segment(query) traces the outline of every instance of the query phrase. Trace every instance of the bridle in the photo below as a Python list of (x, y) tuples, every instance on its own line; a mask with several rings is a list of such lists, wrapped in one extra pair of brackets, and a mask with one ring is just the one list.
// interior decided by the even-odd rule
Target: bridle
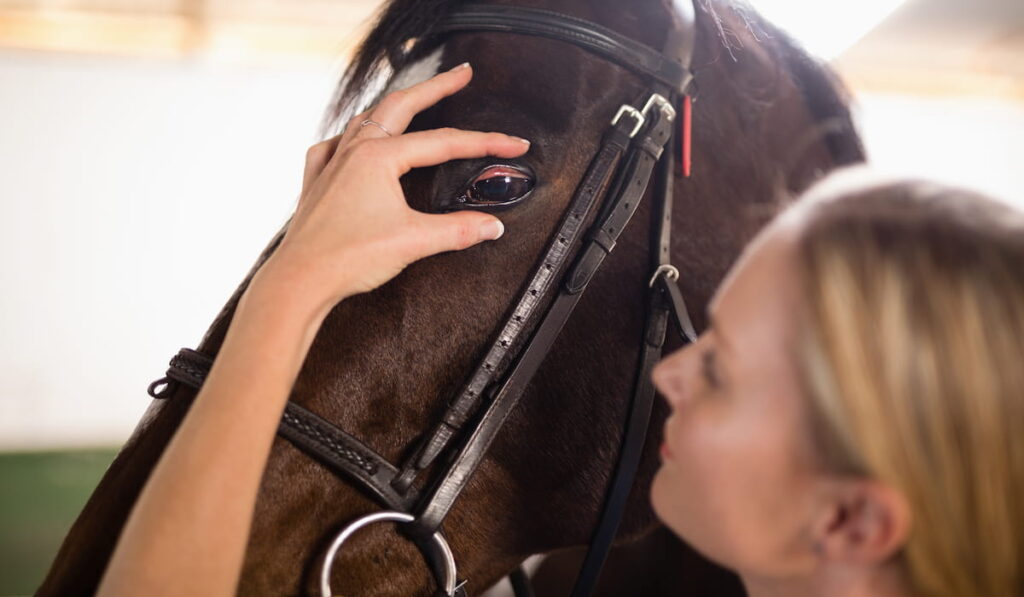
[[(592, 22), (544, 10), (472, 3), (452, 13), (434, 30), (438, 33), (491, 31), (548, 37), (581, 47), (633, 72), (648, 82), (649, 90), (642, 108), (626, 103), (616, 113), (538, 267), (486, 353), (437, 424), (422, 437), (412, 455), (398, 468), (354, 437), (292, 401), (287, 403), (278, 433), (333, 472), (354, 482), (388, 510), (355, 520), (338, 534), (328, 551), (321, 574), (321, 593), (330, 596), (329, 578), (335, 554), (349, 536), (366, 525), (385, 520), (403, 523), (431, 566), (444, 596), (465, 595), (458, 583), (454, 560), (440, 527), (529, 383), (600, 265), (635, 212), (652, 176), (655, 181), (654, 231), (651, 246), (651, 272), (642, 352), (619, 458), (573, 594), (580, 597), (591, 594), (618, 528), (640, 461), (655, 393), (650, 377), (653, 366), (660, 359), (670, 319), (685, 342), (696, 339), (677, 281), (679, 273), (669, 262), (674, 169), (673, 148), (663, 151), (673, 135), (677, 104), (689, 108), (688, 98), (682, 98), (693, 79), (689, 67), (695, 40), (695, 14), (691, 3), (676, 3), (683, 30), (671, 28), (663, 54)], [(149, 392), (155, 399), (172, 395), (171, 385), (178, 383), (200, 388), (214, 358), (184, 347), (171, 361), (166, 376), (150, 384)], [(521, 569), (512, 576), (518, 595), (530, 592)], [(416, 483), (443, 454), (447, 459), (430, 480)], [(680, 142), (685, 155), (688, 150), (688, 109)]]
[[(670, 320), (685, 343), (697, 338), (677, 283), (679, 272), (670, 262), (670, 249), (675, 147), (666, 145), (675, 137), (676, 106), (684, 106), (684, 127), (678, 138), (686, 163), (689, 140), (689, 101), (685, 94), (693, 79), (689, 67), (696, 35), (694, 6), (688, 2), (677, 2), (677, 13), (684, 26), (680, 31), (672, 27), (662, 53), (591, 22), (545, 10), (471, 3), (450, 14), (434, 29), (435, 33), (499, 32), (546, 37), (576, 45), (637, 74), (650, 85), (643, 102), (623, 105), (613, 118), (537, 268), (486, 353), (436, 425), (422, 436), (408, 460), (396, 467), (347, 432), (289, 400), (278, 433), (329, 469), (357, 485), (388, 510), (362, 517), (344, 528), (330, 544), (321, 572), (321, 593), (331, 595), (329, 580), (334, 557), (348, 537), (365, 526), (382, 521), (399, 522), (430, 564), (443, 596), (465, 595), (457, 577), (454, 559), (440, 527), (531, 381), (590, 281), (635, 212), (652, 178), (655, 184), (649, 286), (642, 350), (618, 462), (572, 596), (580, 597), (591, 594), (618, 529), (641, 458), (655, 393), (650, 372), (661, 356)], [(149, 392), (155, 399), (171, 396), (174, 383), (200, 388), (213, 361), (212, 357), (184, 347), (171, 361), (166, 376), (150, 384)], [(518, 596), (531, 593), (521, 569), (512, 575)]]

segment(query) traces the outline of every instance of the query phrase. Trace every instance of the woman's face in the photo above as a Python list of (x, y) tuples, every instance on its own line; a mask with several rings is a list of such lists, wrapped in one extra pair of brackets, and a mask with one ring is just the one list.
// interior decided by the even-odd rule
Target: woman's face
[(653, 482), (652, 506), (665, 524), (706, 556), (745, 575), (783, 575), (805, 573), (813, 563), (811, 524), (814, 472), (813, 450), (803, 410), (793, 350), (797, 328), (797, 312), (801, 307), (794, 249), (794, 226), (784, 220), (771, 225), (750, 246), (728, 276), (709, 307), (710, 324), (698, 342), (663, 359), (653, 371), (654, 382), (673, 410), (664, 427), (663, 462)]

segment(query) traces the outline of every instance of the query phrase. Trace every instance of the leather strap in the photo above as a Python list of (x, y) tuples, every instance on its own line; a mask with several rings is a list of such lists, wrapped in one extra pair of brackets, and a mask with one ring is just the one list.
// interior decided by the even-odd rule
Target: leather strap
[[(213, 358), (203, 353), (187, 348), (182, 348), (170, 361), (168, 369), (164, 377), (152, 382), (147, 389), (148, 394), (155, 399), (162, 399), (168, 397), (173, 390), (172, 383), (180, 383), (197, 389), (201, 387), (213, 362)], [(161, 385), (165, 387), (159, 389)]]
[[(693, 76), (687, 67), (689, 61), (679, 64), (672, 55), (667, 56), (649, 47), (592, 22), (546, 10), (516, 6), (505, 6), (486, 4), (468, 4), (449, 15), (446, 20), (437, 26), (435, 32), (480, 31), (508, 32), (546, 37), (573, 44), (650, 79), (656, 80), (674, 90), (684, 90), (689, 84)], [(692, 38), (693, 27), (686, 30)]]
[[(318, 461), (334, 473), (352, 480), (385, 508), (409, 512), (417, 497), (415, 490), (405, 494), (399, 494), (392, 489), (391, 482), (398, 472), (394, 466), (356, 438), (315, 414), (294, 402), (288, 400), (277, 433), (288, 440), (305, 453)], [(211, 356), (183, 347), (171, 360), (165, 377), (152, 383), (150, 394), (155, 398), (163, 398), (170, 394), (170, 386), (158, 393), (151, 390), (161, 383), (180, 383), (199, 390), (202, 386), (214, 360)]]
[(679, 288), (676, 282), (667, 278), (666, 276), (660, 276), (656, 282), (657, 286), (667, 299), (669, 307), (671, 311), (673, 322), (680, 336), (686, 343), (695, 342), (698, 336), (690, 318), (686, 305)]
[[(672, 0), (671, 4), (675, 25), (669, 28), (663, 50), (663, 55), (672, 57), (687, 68), (692, 64), (697, 39), (696, 8), (694, 0)], [(672, 93), (685, 94), (687, 85), (690, 81), (680, 86), (670, 86)]]
[(486, 393), (493, 388), (523, 345), (540, 315), (544, 297), (549, 295), (571, 255), (570, 249), (578, 243), (583, 230), (584, 223), (593, 211), (602, 192), (607, 186), (630, 142), (629, 133), (635, 124), (629, 118), (624, 118), (606, 133), (600, 150), (591, 162), (557, 231), (550, 242), (536, 271), (523, 290), (510, 316), (492, 344), (440, 421), (421, 442), (419, 447), (403, 467), (394, 484), (397, 491), (405, 492), (423, 470), (430, 466), (449, 445), (473, 414)]
[(284, 411), (278, 433), (298, 448), (324, 465), (336, 474), (356, 481), (356, 485), (369, 492), (374, 499), (388, 509), (404, 512), (409, 512), (417, 497), (415, 487), (402, 495), (392, 489), (391, 482), (397, 474), (397, 468), (348, 433), (294, 402), (289, 401)]
[(646, 148), (652, 143), (663, 147), (672, 135), (672, 114), (656, 108), (650, 112), (647, 125), (641, 137), (631, 145), (625, 164), (628, 169), (621, 194), (609, 200), (615, 203), (607, 217), (598, 222), (561, 290), (510, 374), (502, 384), (452, 463), (421, 502), (418, 518), (412, 525), (425, 537), (437, 531), (456, 500), (479, 465), (498, 432), (518, 402), (580, 298), (584, 289), (572, 284), (573, 280), (590, 278), (607, 253), (604, 246), (618, 237), (622, 230), (617, 224), (622, 221), (621, 211), (634, 212), (637, 202), (642, 198), (657, 158)]
[[(397, 473), (397, 469), (360, 441), (313, 413), (293, 402), (288, 401), (278, 431), (280, 435), (337, 475), (356, 481), (355, 485), (366, 491), (386, 509), (409, 512), (418, 495), (415, 489), (404, 496), (390, 490), (390, 482)], [(182, 348), (171, 360), (165, 377), (152, 383), (148, 392), (156, 399), (167, 398), (173, 394), (175, 384), (182, 384), (200, 390), (215, 359), (211, 356), (188, 348)], [(444, 577), (444, 557), (435, 542), (406, 533), (417, 545), (438, 581)], [(460, 584), (454, 597), (465, 597), (465, 589)], [(154, 391), (159, 384), (167, 384), (161, 392)]]
[[(634, 391), (626, 421), (618, 459), (604, 501), (599, 521), (593, 533), (572, 593), (572, 597), (586, 597), (593, 593), (625, 512), (626, 505), (638, 471), (646, 441), (655, 395), (651, 372), (661, 357), (670, 313), (669, 307), (659, 286), (651, 286), (648, 291), (645, 327), (642, 340), (640, 361), (634, 382)], [(671, 147), (658, 163), (653, 196), (656, 201), (651, 211), (652, 221), (651, 267), (656, 270), (667, 264), (670, 253), (673, 198), (674, 158)]]
[(635, 389), (626, 421), (624, 435), (617, 464), (605, 498), (600, 520), (593, 533), (582, 565), (572, 592), (572, 597), (585, 597), (592, 594), (618, 531), (639, 467), (645, 443), (655, 396), (651, 373), (661, 356), (667, 326), (668, 314), (660, 300), (660, 292), (650, 292), (642, 350), (634, 384)]

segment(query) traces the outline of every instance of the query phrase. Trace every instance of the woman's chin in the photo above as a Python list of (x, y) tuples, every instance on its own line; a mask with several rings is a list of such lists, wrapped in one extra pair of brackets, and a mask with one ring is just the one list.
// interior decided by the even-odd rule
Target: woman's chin
[(708, 553), (722, 550), (708, 550), (709, 545), (704, 545), (709, 541), (713, 544), (717, 544), (717, 537), (707, 535), (710, 531), (714, 535), (714, 528), (701, 523), (701, 516), (694, 513), (700, 510), (699, 504), (688, 504), (685, 498), (687, 494), (684, 485), (673, 478), (672, 473), (663, 463), (653, 478), (650, 494), (650, 502), (653, 510), (660, 521), (677, 536), (703, 555), (722, 565), (721, 553)]
[(672, 495), (669, 479), (666, 478), (667, 474), (664, 463), (656, 473), (652, 482), (650, 494), (650, 502), (653, 510), (662, 523), (678, 534), (680, 534), (673, 522), (675, 512), (673, 512), (673, 505), (678, 506), (678, 496)]

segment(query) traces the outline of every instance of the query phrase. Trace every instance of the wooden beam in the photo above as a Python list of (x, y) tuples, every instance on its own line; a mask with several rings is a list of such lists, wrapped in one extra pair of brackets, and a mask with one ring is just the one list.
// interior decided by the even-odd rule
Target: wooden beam
[(933, 96), (984, 96), (1024, 102), (1024, 78), (1004, 73), (978, 69), (935, 69), (905, 66), (886, 66), (878, 64), (845, 64), (840, 61), (833, 64), (846, 82), (852, 89), (865, 92)]
[(365, 10), (350, 17), (334, 15), (317, 23), (307, 23), (295, 20), (273, 22), (236, 19), (211, 19), (202, 0), (183, 0), (179, 14), (138, 15), (59, 10), (28, 10), (0, 9), (0, 47), (6, 48), (173, 58), (202, 55), (231, 60), (260, 62), (298, 60), (332, 61), (348, 57), (368, 25)]

